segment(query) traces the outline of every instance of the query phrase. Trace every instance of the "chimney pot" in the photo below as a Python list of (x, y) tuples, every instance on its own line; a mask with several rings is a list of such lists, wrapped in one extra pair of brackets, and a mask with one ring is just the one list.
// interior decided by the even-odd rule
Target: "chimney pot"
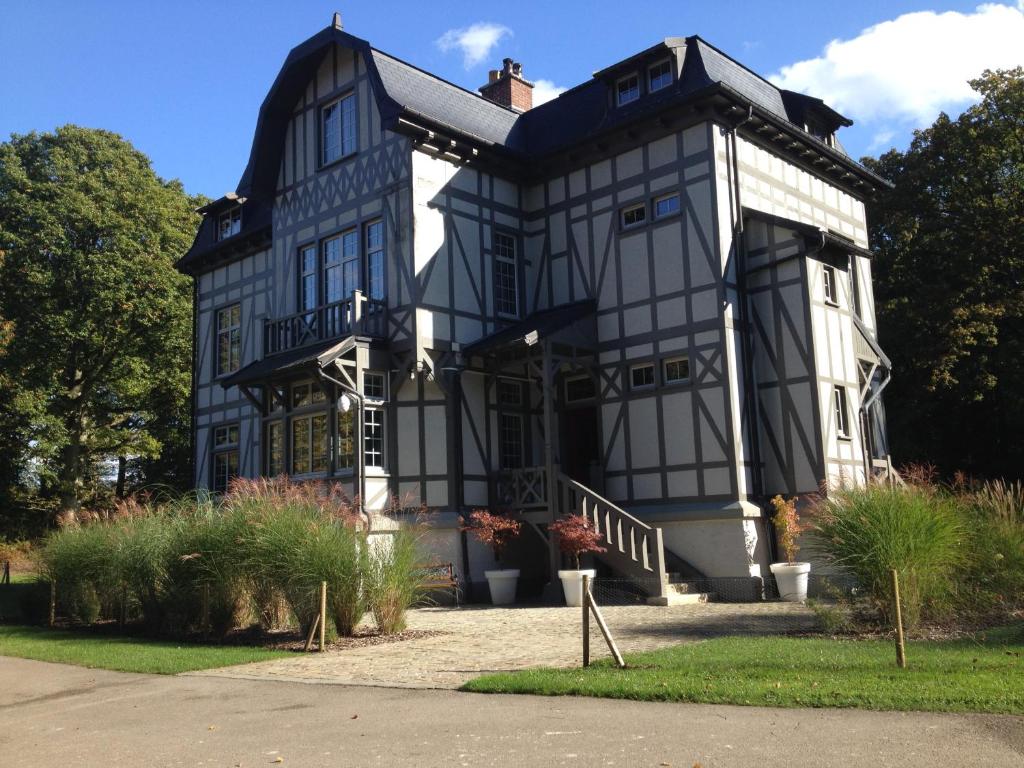
[(522, 76), (522, 63), (515, 62), (512, 67), (512, 74), (518, 77)]
[(496, 82), (499, 78), (501, 74), (499, 70), (489, 70), (489, 78), (488, 83), (492, 83)]
[(335, 11), (333, 15), (332, 24), (333, 28), (339, 30), (343, 30), (342, 18), (340, 12)]

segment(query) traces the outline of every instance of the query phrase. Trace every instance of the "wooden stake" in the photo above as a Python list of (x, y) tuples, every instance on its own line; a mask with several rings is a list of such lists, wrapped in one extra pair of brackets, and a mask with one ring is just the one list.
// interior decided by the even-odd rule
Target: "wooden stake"
[(588, 667), (590, 664), (590, 601), (589, 597), (590, 593), (590, 578), (588, 574), (583, 574), (582, 579), (582, 628), (583, 650), (583, 667)]
[(11, 580), (10, 577), (10, 564), (9, 560), (4, 562), (2, 578), (0, 578), (0, 583), (9, 585)]
[(599, 609), (588, 589), (587, 599), (599, 628), (619, 668), (625, 668), (625, 663), (614, 641)]
[(898, 667), (903, 668), (907, 666), (906, 659), (899, 587), (899, 577), (896, 569), (892, 569), (891, 572), (893, 595), (893, 600), (896, 631), (896, 654)]
[(50, 584), (50, 599), (48, 620), (48, 624), (51, 628), (55, 625), (56, 615), (56, 584), (55, 579), (51, 579)]
[(320, 605), (319, 628), (319, 651), (322, 652), (326, 651), (325, 645), (327, 601), (327, 582), (322, 580), (320, 590)]

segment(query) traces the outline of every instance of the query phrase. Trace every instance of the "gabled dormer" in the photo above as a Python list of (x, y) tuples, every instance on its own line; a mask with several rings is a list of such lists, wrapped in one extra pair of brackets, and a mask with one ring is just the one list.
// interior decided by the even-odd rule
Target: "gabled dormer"
[(635, 103), (641, 103), (661, 92), (668, 92), (679, 78), (686, 42), (684, 38), (667, 38), (650, 48), (593, 74), (594, 79), (604, 82), (608, 92), (608, 103), (612, 109), (627, 109)]
[(820, 99), (789, 90), (779, 90), (790, 122), (802, 128), (810, 135), (830, 147), (835, 148), (839, 146), (835, 136), (840, 127), (850, 127), (853, 122), (830, 107)]

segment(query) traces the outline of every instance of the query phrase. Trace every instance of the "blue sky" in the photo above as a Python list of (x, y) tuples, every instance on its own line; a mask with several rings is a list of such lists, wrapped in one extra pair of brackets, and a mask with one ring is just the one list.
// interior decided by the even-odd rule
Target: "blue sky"
[(854, 157), (908, 145), (912, 129), (930, 124), (940, 109), (956, 114), (974, 99), (964, 81), (984, 69), (1024, 64), (1024, 0), (1006, 0), (994, 4), (863, 0), (851, 3), (750, 1), (574, 2), (358, 2), (299, 0), (275, 3), (178, 0), (172, 3), (0, 0), (0, 136), (49, 129), (70, 122), (117, 131), (150, 156), (159, 175), (183, 180), (187, 190), (215, 197), (234, 189), (247, 159), (259, 106), (289, 49), (328, 24), (333, 10), (341, 10), (346, 30), (379, 48), (473, 90), (506, 55), (523, 63), (525, 75), (547, 93), (588, 80), (592, 72), (648, 47), (665, 36), (698, 34), (752, 69), (791, 88), (823, 97), (858, 123), (839, 136)]

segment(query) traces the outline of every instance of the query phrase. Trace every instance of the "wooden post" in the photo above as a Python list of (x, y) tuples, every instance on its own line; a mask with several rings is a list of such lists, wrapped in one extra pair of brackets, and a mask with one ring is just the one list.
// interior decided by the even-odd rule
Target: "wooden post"
[(56, 583), (55, 579), (51, 579), (50, 584), (50, 598), (48, 620), (48, 626), (53, 627), (55, 623), (56, 615)]
[(586, 600), (593, 612), (595, 620), (613, 656), (618, 667), (624, 669), (626, 665), (614, 641), (599, 609), (593, 599), (592, 595), (588, 590)]
[(590, 664), (590, 624), (589, 620), (590, 616), (590, 587), (589, 582), (590, 578), (588, 574), (583, 574), (582, 579), (582, 628), (583, 650), (583, 667), (588, 667)]
[(313, 641), (320, 623), (320, 615), (317, 614), (312, 625), (308, 633), (304, 647), (304, 652), (309, 652), (311, 649)]
[(0, 583), (9, 585), (11, 581), (10, 576), (10, 564), (9, 560), (4, 562), (2, 578), (0, 578)]
[(323, 653), (326, 649), (325, 644), (327, 614), (327, 582), (322, 580), (320, 588), (320, 604), (319, 627), (319, 651)]
[(906, 668), (906, 662), (905, 647), (900, 600), (899, 583), (899, 577), (896, 569), (892, 569), (891, 572), (893, 595), (893, 600), (896, 635), (896, 649), (897, 663), (900, 668)]
[(122, 631), (126, 626), (127, 612), (127, 587), (122, 588), (120, 603), (119, 627)]

